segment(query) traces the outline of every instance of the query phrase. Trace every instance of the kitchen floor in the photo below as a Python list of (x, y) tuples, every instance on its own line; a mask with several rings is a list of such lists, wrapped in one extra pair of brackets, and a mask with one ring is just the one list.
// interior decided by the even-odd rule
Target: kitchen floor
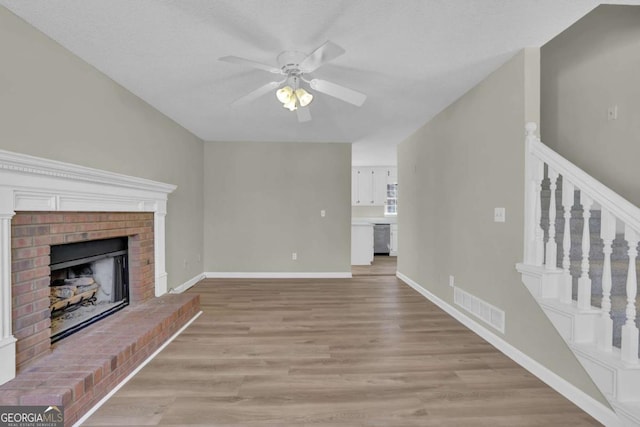
[(395, 276), (397, 268), (397, 256), (392, 256), (378, 255), (374, 257), (372, 265), (368, 266), (360, 265), (356, 266), (352, 266), (352, 276)]

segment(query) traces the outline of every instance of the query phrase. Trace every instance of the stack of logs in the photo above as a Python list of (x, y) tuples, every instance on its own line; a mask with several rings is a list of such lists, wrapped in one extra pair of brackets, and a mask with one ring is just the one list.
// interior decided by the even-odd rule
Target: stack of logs
[(82, 304), (90, 303), (95, 304), (96, 298), (96, 294), (100, 286), (92, 276), (86, 276), (60, 280), (54, 280), (51, 284), (50, 303), (50, 308), (52, 313), (63, 310), (68, 310), (72, 308), (77, 308)]

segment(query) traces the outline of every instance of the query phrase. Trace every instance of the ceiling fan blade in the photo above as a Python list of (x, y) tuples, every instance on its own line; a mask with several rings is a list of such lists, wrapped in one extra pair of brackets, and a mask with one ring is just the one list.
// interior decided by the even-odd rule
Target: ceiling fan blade
[(300, 67), (304, 72), (308, 73), (312, 72), (324, 64), (340, 56), (345, 53), (345, 50), (341, 47), (330, 41), (329, 40), (310, 54), (300, 63)]
[(243, 96), (235, 100), (231, 105), (233, 107), (238, 107), (246, 105), (263, 96), (277, 88), (282, 82), (270, 82)]
[(317, 79), (313, 79), (309, 82), (312, 89), (313, 89), (357, 106), (362, 106), (367, 97), (365, 94), (359, 92), (336, 84), (325, 80)]
[(270, 72), (276, 74), (282, 74), (282, 72), (279, 68), (247, 59), (239, 57), (233, 56), (226, 56), (224, 57), (220, 57), (219, 60), (225, 62), (242, 65), (246, 65), (255, 68)]
[(310, 109), (307, 105), (307, 107), (300, 107), (296, 109), (297, 116), (298, 120), (298, 122), (307, 122), (311, 120), (311, 116)]

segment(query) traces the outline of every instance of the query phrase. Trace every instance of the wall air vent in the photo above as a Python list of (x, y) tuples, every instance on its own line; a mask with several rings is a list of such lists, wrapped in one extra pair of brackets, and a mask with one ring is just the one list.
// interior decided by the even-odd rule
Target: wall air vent
[(504, 311), (499, 309), (475, 296), (455, 286), (454, 291), (454, 303), (471, 313), (502, 333), (505, 331), (505, 315)]

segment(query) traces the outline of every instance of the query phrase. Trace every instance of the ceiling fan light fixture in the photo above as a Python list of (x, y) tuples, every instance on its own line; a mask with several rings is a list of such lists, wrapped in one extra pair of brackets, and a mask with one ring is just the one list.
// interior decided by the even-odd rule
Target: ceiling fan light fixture
[(309, 93), (305, 90), (302, 88), (300, 88), (295, 91), (296, 96), (299, 101), (301, 107), (305, 107), (310, 104), (313, 99), (313, 95)]
[[(286, 86), (276, 91), (276, 96), (279, 101), (284, 104), (286, 104), (290, 102), (294, 97), (294, 93), (293, 89), (289, 86)], [(295, 98), (294, 101), (295, 103)]]
[(292, 96), (288, 102), (283, 103), (283, 107), (288, 109), (291, 111), (295, 111), (297, 108), (296, 102), (297, 100), (295, 96)]

